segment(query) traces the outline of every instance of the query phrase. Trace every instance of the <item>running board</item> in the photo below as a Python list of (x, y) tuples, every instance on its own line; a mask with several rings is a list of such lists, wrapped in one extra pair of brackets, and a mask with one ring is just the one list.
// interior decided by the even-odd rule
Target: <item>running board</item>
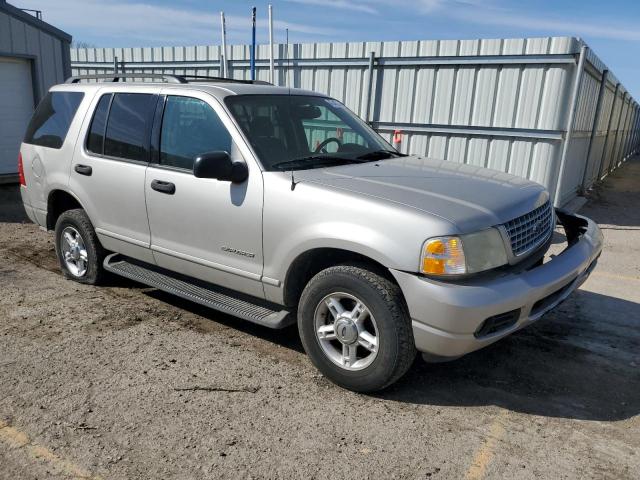
[(286, 310), (279, 310), (277, 305), (204, 282), (194, 279), (154, 266), (141, 263), (115, 253), (106, 257), (104, 261), (104, 268), (108, 271), (116, 274), (172, 294), (218, 311), (229, 314), (272, 329), (280, 329), (295, 323), (295, 317)]

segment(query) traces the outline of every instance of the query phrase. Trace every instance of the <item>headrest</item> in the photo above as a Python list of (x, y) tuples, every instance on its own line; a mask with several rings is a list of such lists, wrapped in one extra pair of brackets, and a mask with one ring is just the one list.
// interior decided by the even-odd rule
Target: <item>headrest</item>
[(274, 128), (269, 117), (263, 116), (258, 116), (253, 119), (250, 124), (250, 130), (252, 135), (256, 137), (274, 137)]

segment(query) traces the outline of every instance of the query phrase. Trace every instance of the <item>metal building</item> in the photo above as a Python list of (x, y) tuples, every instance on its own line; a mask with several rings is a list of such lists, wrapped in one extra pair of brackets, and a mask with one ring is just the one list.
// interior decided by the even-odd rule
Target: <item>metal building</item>
[(71, 74), (70, 59), (70, 48), (71, 36), (34, 16), (0, 0), (0, 182), (15, 179), (19, 146), (22, 140), (26, 127), (35, 107), (51, 85), (64, 81)]
[[(324, 92), (342, 101), (391, 141), (394, 131), (402, 151), (492, 168), (529, 178), (546, 186), (554, 196), (556, 205), (563, 205), (629, 157), (640, 145), (640, 110), (638, 104), (588, 46), (580, 39), (569, 37), (546, 38), (294, 44), (276, 46), (275, 83)], [(182, 47), (77, 49), (71, 51), (74, 74), (112, 73), (115, 61), (128, 72), (148, 72), (220, 76), (222, 71), (220, 46), (188, 46)], [(227, 48), (227, 64), (231, 77), (249, 79), (249, 45), (235, 45)], [(260, 45), (257, 52), (257, 79), (269, 80), (269, 45)]]

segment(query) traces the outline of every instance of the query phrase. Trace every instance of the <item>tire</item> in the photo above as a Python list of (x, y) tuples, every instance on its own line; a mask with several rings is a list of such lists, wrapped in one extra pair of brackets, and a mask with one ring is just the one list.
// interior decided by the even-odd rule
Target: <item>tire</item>
[[(366, 269), (355, 266), (335, 266), (322, 271), (312, 278), (306, 286), (300, 298), (298, 309), (298, 328), (304, 348), (312, 362), (324, 376), (341, 387), (358, 392), (373, 392), (386, 388), (405, 374), (415, 360), (416, 350), (409, 315), (399, 287), (389, 280)], [(337, 315), (341, 307), (346, 310)], [(354, 323), (351, 318), (360, 318)], [(354, 346), (356, 354), (351, 356)]]
[[(84, 209), (74, 209), (63, 212), (57, 220), (55, 228), (55, 249), (63, 274), (66, 278), (80, 283), (94, 285), (100, 284), (104, 279), (106, 273), (103, 268), (103, 262), (107, 253), (99, 242), (95, 231)], [(66, 234), (70, 234), (72, 239), (76, 233), (80, 238), (75, 237), (78, 247), (77, 251), (70, 247), (70, 243), (65, 240)], [(65, 251), (72, 256), (70, 261), (65, 260)], [(76, 259), (72, 258), (76, 254), (80, 256)]]

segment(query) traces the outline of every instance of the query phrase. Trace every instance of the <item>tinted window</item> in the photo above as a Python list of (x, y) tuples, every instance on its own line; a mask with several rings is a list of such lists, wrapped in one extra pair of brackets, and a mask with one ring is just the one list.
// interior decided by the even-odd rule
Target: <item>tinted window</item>
[(141, 161), (148, 161), (148, 134), (156, 97), (151, 94), (130, 94), (115, 94), (110, 109), (104, 144), (104, 154), (108, 156)]
[[(314, 151), (321, 146), (323, 142), (327, 142), (322, 150), (328, 152), (337, 152), (342, 145), (353, 145), (368, 146), (366, 139), (359, 133), (346, 123), (325, 105), (317, 105), (317, 118), (301, 118), (302, 125), (304, 129), (308, 147), (310, 151)], [(326, 140), (330, 138), (338, 140)]]
[(87, 141), (87, 150), (94, 153), (101, 154), (103, 153), (104, 139), (104, 135), (111, 94), (107, 94), (102, 96), (97, 106), (92, 120), (88, 138)]
[(84, 95), (82, 92), (50, 92), (40, 103), (33, 116), (27, 130), (24, 141), (26, 143), (59, 149), (63, 144), (72, 120)]
[(316, 168), (327, 164), (328, 160), (347, 163), (367, 160), (366, 154), (371, 154), (373, 159), (388, 158), (398, 155), (390, 145), (342, 104), (336, 100), (318, 96), (278, 95), (233, 95), (225, 98), (226, 103), (264, 166), (268, 170), (278, 170), (284, 168)]
[(166, 102), (162, 125), (160, 148), (160, 164), (192, 170), (194, 158), (200, 154), (215, 151), (225, 151), (231, 153), (231, 136), (213, 109), (205, 102), (195, 98), (176, 96), (168, 96)]

